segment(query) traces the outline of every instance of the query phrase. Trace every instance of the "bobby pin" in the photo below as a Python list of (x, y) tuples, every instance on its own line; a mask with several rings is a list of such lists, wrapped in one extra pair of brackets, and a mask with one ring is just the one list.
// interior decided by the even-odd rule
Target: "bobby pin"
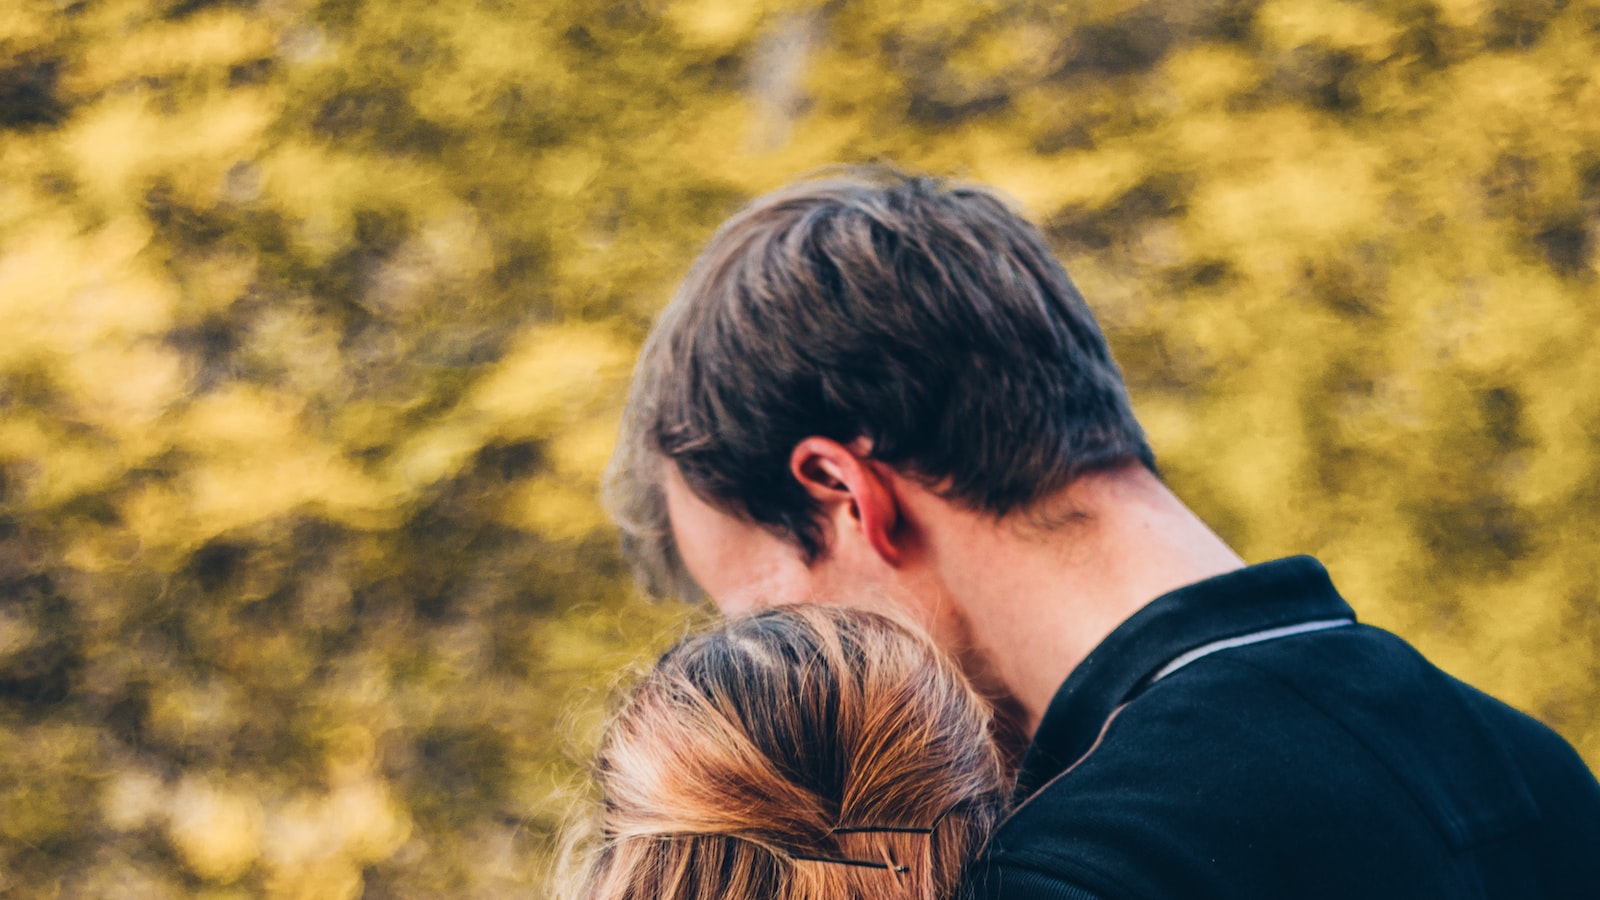
[(909, 871), (909, 867), (904, 865), (892, 865), (888, 863), (882, 862), (844, 858), (826, 857), (789, 854), (791, 859), (797, 860), (836, 864), (866, 868), (882, 869), (898, 873), (904, 873)]

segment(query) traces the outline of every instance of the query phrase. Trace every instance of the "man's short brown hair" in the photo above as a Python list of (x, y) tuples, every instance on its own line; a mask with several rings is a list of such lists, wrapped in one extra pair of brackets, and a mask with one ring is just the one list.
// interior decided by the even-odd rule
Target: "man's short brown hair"
[(663, 495), (661, 464), (676, 465), (689, 489), (713, 507), (767, 528), (813, 560), (826, 548), (813, 500), (788, 473), (789, 455), (800, 440), (815, 435), (846, 443), (866, 437), (872, 457), (924, 482), (947, 498), (998, 517), (1030, 507), (1083, 474), (1134, 461), (1154, 469), (1153, 455), (1131, 410), (1125, 386), (1091, 312), (1036, 228), (987, 189), (871, 169), (795, 184), (753, 201), (718, 229), (657, 321), (641, 354), (608, 486), (611, 506), (623, 529), (625, 549), (652, 591), (692, 591), (673, 543)]

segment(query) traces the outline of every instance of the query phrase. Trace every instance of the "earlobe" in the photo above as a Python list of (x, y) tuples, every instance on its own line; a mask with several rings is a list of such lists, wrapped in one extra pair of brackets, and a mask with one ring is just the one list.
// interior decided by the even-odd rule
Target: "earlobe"
[(848, 520), (846, 525), (856, 531), (882, 560), (892, 566), (898, 566), (902, 555), (895, 539), (899, 521), (898, 503), (886, 478), (873, 463), (835, 441), (819, 437), (809, 437), (798, 443), (791, 455), (790, 468), (792, 476), (824, 507), (828, 516), (838, 522), (841, 512)]

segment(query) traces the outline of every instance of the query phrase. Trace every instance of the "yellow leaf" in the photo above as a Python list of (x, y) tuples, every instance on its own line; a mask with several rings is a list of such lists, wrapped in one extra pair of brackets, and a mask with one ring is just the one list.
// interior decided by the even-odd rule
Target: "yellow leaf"
[(509, 523), (554, 541), (572, 541), (582, 539), (607, 526), (607, 520), (602, 512), (596, 493), (591, 489), (579, 488), (556, 479), (541, 476), (523, 483), (509, 498), (504, 513)]
[(225, 883), (237, 879), (254, 863), (261, 850), (261, 809), (255, 798), (248, 793), (214, 784), (198, 776), (189, 776), (180, 783), (172, 798), (168, 834), (190, 870), (203, 879)]
[(558, 423), (572, 420), (603, 405), (620, 406), (635, 350), (613, 333), (599, 326), (575, 324), (537, 327), (526, 334), (494, 371), (473, 389), (467, 406), (484, 418), (493, 432), (508, 436), (525, 436), (543, 433)]

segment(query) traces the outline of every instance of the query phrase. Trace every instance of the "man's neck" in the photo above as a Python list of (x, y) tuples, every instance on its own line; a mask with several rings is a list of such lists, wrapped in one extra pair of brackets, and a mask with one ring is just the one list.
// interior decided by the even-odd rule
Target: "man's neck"
[(1026, 523), (1027, 513), (1000, 520), (972, 514), (941, 515), (933, 506), (917, 517), (943, 597), (959, 630), (957, 651), (980, 687), (1008, 699), (1020, 729), (1031, 736), (1063, 680), (1111, 631), (1152, 600), (1172, 590), (1244, 566), (1243, 561), (1151, 473), (1141, 467), (1131, 466), (1082, 478), (1042, 508), (1056, 524)]

